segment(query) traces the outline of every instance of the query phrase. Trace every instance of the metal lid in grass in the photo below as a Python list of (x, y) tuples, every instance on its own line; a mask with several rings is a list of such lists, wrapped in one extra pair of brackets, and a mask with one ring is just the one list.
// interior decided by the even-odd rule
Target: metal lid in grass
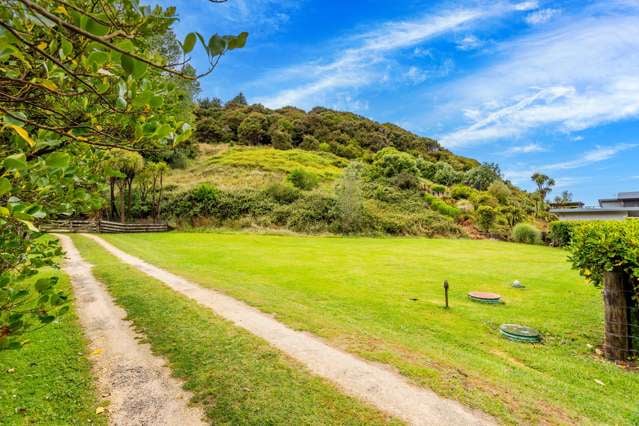
[(493, 293), (485, 292), (471, 292), (467, 294), (471, 300), (482, 303), (495, 304), (501, 303), (501, 296), (497, 294)]
[(534, 343), (538, 343), (541, 341), (541, 337), (540, 333), (536, 330), (532, 328), (525, 326), (517, 324), (502, 324), (500, 327), (500, 333), (505, 337), (511, 340), (519, 342)]

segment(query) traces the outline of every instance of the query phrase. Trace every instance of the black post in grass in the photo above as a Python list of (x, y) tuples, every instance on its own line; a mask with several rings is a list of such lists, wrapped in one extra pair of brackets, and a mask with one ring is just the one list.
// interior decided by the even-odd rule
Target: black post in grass
[(444, 289), (445, 297), (445, 308), (448, 309), (449, 307), (448, 295), (449, 285), (447, 280), (445, 280), (443, 285)]

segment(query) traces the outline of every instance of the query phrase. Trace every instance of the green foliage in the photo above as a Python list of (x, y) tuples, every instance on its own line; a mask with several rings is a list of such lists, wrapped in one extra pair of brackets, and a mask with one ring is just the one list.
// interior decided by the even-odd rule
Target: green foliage
[(581, 275), (597, 286), (602, 285), (604, 272), (609, 271), (623, 271), (636, 280), (639, 279), (639, 220), (629, 219), (622, 221), (611, 221), (587, 222), (573, 228), (572, 242), (569, 247), (572, 266), (579, 271)]
[(462, 184), (458, 184), (451, 187), (450, 192), (450, 196), (455, 199), (469, 199), (473, 195), (475, 191), (470, 187)]
[(457, 218), (460, 214), (460, 210), (456, 207), (450, 205), (445, 202), (441, 199), (433, 196), (429, 194), (425, 194), (425, 199), (429, 206), (434, 210), (442, 214), (453, 218)]
[(541, 244), (541, 232), (533, 225), (525, 223), (519, 223), (513, 227), (511, 236), (513, 241), (520, 243), (531, 244)]
[(380, 177), (391, 178), (399, 176), (401, 174), (406, 174), (414, 176), (419, 176), (419, 171), (417, 168), (415, 158), (411, 155), (391, 147), (387, 147), (382, 149), (375, 155), (371, 171), (374, 177)]
[(482, 191), (487, 190), (491, 183), (501, 177), (501, 173), (498, 165), (490, 163), (483, 163), (482, 165), (472, 168), (465, 173), (463, 179), (465, 184), (473, 187), (478, 190)]
[(463, 173), (457, 171), (448, 163), (442, 161), (438, 161), (435, 165), (435, 172), (431, 179), (432, 181), (443, 185), (450, 186), (461, 182), (463, 178)]
[(238, 129), (238, 136), (239, 142), (248, 145), (255, 145), (266, 144), (268, 141), (268, 137), (267, 128), (268, 124), (266, 116), (264, 114), (257, 112), (252, 112), (242, 121)]
[(292, 184), (299, 189), (306, 190), (310, 190), (316, 188), (319, 184), (319, 180), (318, 176), (314, 174), (303, 169), (294, 169), (288, 174), (287, 179)]
[(487, 190), (492, 195), (501, 203), (506, 203), (511, 194), (511, 190), (508, 187), (503, 181), (499, 180), (494, 180), (489, 186)]
[(565, 247), (569, 245), (572, 241), (572, 237), (575, 227), (579, 226), (579, 225), (585, 223), (580, 221), (576, 222), (558, 221), (554, 221), (549, 224), (549, 232), (548, 236), (550, 240), (551, 245), (558, 247)]
[[(52, 282), (23, 287), (23, 278), (39, 266), (50, 264), (57, 251), (51, 245), (38, 243), (37, 225), (44, 219), (77, 214), (93, 214), (103, 205), (104, 179), (117, 179), (122, 195), (125, 181), (128, 187), (138, 169), (134, 163), (115, 169), (100, 164), (105, 158), (104, 147), (121, 148), (127, 151), (151, 151), (161, 156), (189, 142), (191, 133), (189, 104), (195, 91), (195, 70), (188, 65), (179, 68), (171, 64), (190, 62), (182, 54), (191, 51), (198, 39), (208, 58), (211, 72), (221, 55), (246, 44), (247, 33), (230, 36), (213, 35), (207, 44), (200, 33), (188, 34), (181, 48), (168, 29), (176, 19), (175, 8), (148, 7), (131, 0), (106, 0), (90, 5), (78, 0), (59, 2), (8, 0), (0, 4), (0, 76), (3, 82), (0, 92), (0, 231), (0, 248), (12, 252), (0, 269), (3, 293), (0, 303), (0, 347), (5, 348), (19, 344), (17, 338), (34, 326), (29, 317), (37, 317), (40, 323), (48, 323), (62, 311), (62, 295), (54, 291)], [(32, 297), (38, 299), (37, 309), (27, 312), (22, 309)], [(110, 19), (116, 10), (118, 19)]]
[(338, 216), (336, 223), (336, 227), (338, 232), (349, 234), (361, 232), (364, 229), (365, 215), (363, 204), (363, 198), (361, 184), (362, 165), (358, 163), (352, 163), (345, 171), (336, 189), (337, 200), (336, 204)]
[(494, 225), (497, 215), (497, 213), (493, 207), (485, 205), (481, 205), (476, 212), (477, 219), (477, 223), (481, 230), (485, 232), (490, 232)]
[(290, 185), (281, 183), (276, 183), (268, 186), (265, 191), (275, 201), (280, 204), (289, 204), (297, 200), (301, 197), (300, 191), (296, 188)]

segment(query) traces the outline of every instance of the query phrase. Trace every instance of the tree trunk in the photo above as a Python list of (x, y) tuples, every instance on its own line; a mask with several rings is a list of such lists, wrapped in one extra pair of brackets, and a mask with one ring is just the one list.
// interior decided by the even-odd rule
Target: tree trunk
[(130, 216), (131, 214), (132, 200), (132, 186), (133, 178), (128, 176), (127, 181), (127, 210), (129, 213)]
[(115, 182), (114, 178), (110, 178), (109, 182), (110, 186), (110, 210), (109, 219), (113, 220), (114, 219), (116, 214), (115, 197)]
[(164, 173), (160, 172), (159, 179), (159, 192), (157, 209), (157, 213), (156, 222), (159, 220), (161, 212), (161, 205), (163, 193), (163, 174)]
[(122, 180), (119, 186), (120, 209), (120, 221), (121, 223), (125, 223), (125, 218), (126, 220), (125, 213), (125, 182), (123, 181)]
[(629, 331), (629, 308), (627, 304), (626, 292), (628, 288), (628, 280), (626, 274), (622, 271), (613, 271), (604, 273), (605, 332), (604, 341), (604, 353), (607, 359), (615, 361), (622, 361), (627, 359), (629, 355), (631, 347), (631, 337)]

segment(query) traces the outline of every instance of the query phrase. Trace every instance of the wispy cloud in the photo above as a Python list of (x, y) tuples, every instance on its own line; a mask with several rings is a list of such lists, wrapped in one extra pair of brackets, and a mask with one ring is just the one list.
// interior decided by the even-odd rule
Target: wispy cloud
[(632, 8), (622, 15), (611, 13), (600, 16), (587, 16), (576, 19), (570, 24), (565, 23), (556, 29), (542, 32), (503, 44), (498, 49), (499, 60), (494, 64), (464, 79), (449, 83), (442, 90), (451, 100), (447, 106), (449, 111), (474, 111), (472, 118), (465, 114), (470, 124), (442, 136), (441, 140), (446, 146), (455, 147), (520, 136), (529, 130), (551, 125), (560, 131), (571, 132), (639, 115), (639, 10)]
[(545, 9), (541, 9), (533, 12), (526, 16), (525, 20), (528, 24), (533, 25), (537, 25), (545, 23), (549, 21), (554, 17), (561, 13), (561, 9), (547, 8)]
[(546, 148), (545, 148), (539, 144), (535, 143), (525, 144), (527, 145), (516, 146), (512, 147), (506, 151), (506, 155), (524, 154), (540, 152), (546, 151)]
[(529, 180), (531, 175), (537, 171), (546, 173), (553, 172), (558, 172), (580, 168), (588, 166), (608, 160), (614, 157), (621, 152), (637, 148), (639, 144), (616, 144), (616, 145), (604, 147), (597, 147), (582, 154), (578, 158), (571, 160), (538, 165), (536, 166), (530, 166), (524, 169), (512, 169), (504, 171), (504, 175), (509, 179), (516, 183), (520, 183)]
[(483, 45), (483, 41), (474, 35), (470, 34), (461, 39), (457, 44), (457, 48), (464, 51), (477, 49)]
[[(340, 53), (331, 58), (296, 65), (275, 71), (276, 78), (287, 81), (288, 87), (271, 95), (261, 97), (256, 100), (270, 107), (278, 107), (286, 105), (309, 106), (309, 102), (317, 102), (332, 91), (347, 88), (353, 89), (382, 81), (389, 81), (388, 68), (392, 66), (392, 55), (410, 48), (415, 55), (429, 55), (428, 49), (423, 49), (420, 45), (431, 39), (491, 17), (497, 17), (516, 10), (523, 6), (500, 2), (495, 5), (479, 8), (455, 8), (435, 14), (429, 14), (413, 20), (386, 22), (369, 31), (347, 38), (346, 46), (342, 48)], [(416, 71), (407, 70), (415, 77), (422, 78)]]

